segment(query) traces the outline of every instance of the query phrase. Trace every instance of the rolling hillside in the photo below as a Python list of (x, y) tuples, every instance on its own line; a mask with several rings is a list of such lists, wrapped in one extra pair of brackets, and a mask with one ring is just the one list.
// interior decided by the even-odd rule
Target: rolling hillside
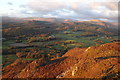
[[(32, 60), (34, 61), (28, 60), (23, 60), (19, 59), (15, 61), (15, 62), (10, 65), (7, 66), (3, 68), (3, 78), (98, 78), (107, 79), (116, 78), (120, 77), (118, 74), (120, 73), (118, 66), (120, 65), (119, 63), (120, 63), (119, 59), (120, 57), (119, 52), (120, 54), (120, 43), (118, 42), (113, 42), (115, 43), (110, 43), (99, 45), (101, 46), (96, 46), (85, 48), (76, 48), (72, 49), (65, 53), (62, 57), (50, 59), (50, 60), (44, 58), (40, 59)], [(16, 69), (18, 70), (15, 70)]]

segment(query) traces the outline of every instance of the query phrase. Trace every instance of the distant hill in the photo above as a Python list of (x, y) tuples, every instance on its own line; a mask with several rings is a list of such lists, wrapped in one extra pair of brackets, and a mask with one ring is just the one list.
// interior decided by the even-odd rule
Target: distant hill
[(85, 23), (95, 24), (107, 27), (111, 28), (115, 28), (118, 29), (118, 23), (112, 22), (108, 22), (100, 20), (96, 20), (95, 18), (95, 20), (81, 21), (80, 21), (69, 19), (55, 18), (47, 18), (33, 17), (23, 18), (11, 17), (3, 16), (2, 18), (2, 22), (21, 22), (19, 23), (23, 22), (34, 21), (43, 21), (50, 22), (54, 23), (52, 22), (57, 23), (64, 23), (68, 22), (71, 23), (72, 22)]
[(45, 18), (35, 17), (21, 18), (14, 17), (2, 16), (2, 22), (21, 22), (34, 21), (32, 20), (36, 21), (40, 21), (53, 22), (80, 22), (84, 23), (82, 22), (89, 23), (96, 24), (104, 26), (107, 25), (107, 27), (116, 27), (114, 28), (118, 27), (118, 24), (120, 23), (114, 22), (108, 22), (100, 20), (95, 19), (86, 21), (80, 21), (69, 19), (55, 18)]
[(37, 59), (33, 61), (22, 60), (20, 59), (16, 60), (15, 62), (10, 65), (7, 66), (3, 68), (3, 78), (100, 78), (105, 79), (118, 78), (118, 76), (120, 77), (118, 74), (120, 71), (118, 70), (118, 66), (120, 62), (119, 60), (120, 56), (119, 52), (120, 50), (120, 43), (118, 42), (113, 42), (115, 43), (110, 43), (99, 45), (101, 46), (96, 46), (85, 48), (75, 48), (70, 50), (61, 57), (49, 60), (42, 58), (44, 59)]
[[(80, 22), (84, 23), (88, 23), (95, 24), (103, 26), (110, 28), (114, 28), (118, 29), (118, 24), (120, 23), (110, 22), (105, 21), (94, 19), (92, 20), (85, 21), (81, 21)], [(79, 22), (79, 21), (78, 21), (78, 22)]]
[(2, 16), (2, 22), (17, 22), (21, 23), (22, 22), (26, 22), (26, 20), (24, 20), (21, 18), (14, 17)]
[(3, 16), (2, 19), (3, 22), (22, 22), (35, 21), (40, 21), (53, 22), (70, 22), (75, 20), (66, 19), (58, 18), (45, 18), (37, 17), (33, 17), (21, 18), (13, 17)]
[(32, 20), (38, 21), (42, 21), (53, 22), (60, 22), (64, 21), (64, 19), (58, 18), (44, 18), (34, 17), (31, 17), (27, 18), (23, 18), (23, 20), (33, 21)]

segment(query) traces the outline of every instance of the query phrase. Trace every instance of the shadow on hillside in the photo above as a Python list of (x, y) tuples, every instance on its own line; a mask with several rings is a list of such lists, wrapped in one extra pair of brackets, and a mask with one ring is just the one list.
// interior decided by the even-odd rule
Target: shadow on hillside
[(46, 64), (45, 64), (41, 66), (45, 66), (51, 64), (60, 62), (66, 59), (67, 58), (69, 57), (64, 57), (62, 58), (61, 58), (53, 60), (48, 61)]
[(107, 75), (102, 77), (103, 80), (115, 78), (120, 78), (120, 76), (118, 75), (120, 72), (116, 73), (109, 74)]
[(103, 59), (115, 58), (120, 58), (120, 56), (109, 56), (107, 57), (99, 57), (94, 59), (104, 60)]

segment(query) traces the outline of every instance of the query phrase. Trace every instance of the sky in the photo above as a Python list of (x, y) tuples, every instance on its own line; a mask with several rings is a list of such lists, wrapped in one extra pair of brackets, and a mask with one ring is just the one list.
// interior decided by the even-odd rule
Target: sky
[(86, 20), (97, 19), (106, 21), (117, 22), (118, 18), (118, 1), (120, 0), (1, 0), (0, 3), (0, 14), (1, 16), (18, 17), (37, 17), (54, 18), (59, 18), (70, 19), (79, 20), (81, 21)]

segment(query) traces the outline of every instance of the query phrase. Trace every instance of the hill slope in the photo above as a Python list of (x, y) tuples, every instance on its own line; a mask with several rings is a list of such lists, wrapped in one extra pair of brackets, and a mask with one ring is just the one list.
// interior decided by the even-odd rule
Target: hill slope
[[(119, 71), (118, 66), (120, 62), (118, 59), (119, 57), (120, 59), (120, 43), (118, 42), (113, 42), (115, 43), (110, 43), (104, 44), (100, 46), (91, 47), (87, 48), (75, 48), (70, 50), (61, 57), (60, 58), (48, 60), (49, 59), (37, 59), (33, 61), (19, 60), (21, 59), (19, 59), (10, 65), (7, 65), (9, 66), (3, 68), (3, 78), (104, 78), (102, 79), (117, 78), (118, 76)], [(15, 70), (17, 67), (17, 71)], [(24, 66), (21, 66), (22, 65)]]
[[(84, 52), (85, 53), (80, 54), (74, 57), (79, 58), (79, 62), (63, 77), (65, 78), (104, 78), (102, 79), (117, 77), (119, 71), (118, 70), (120, 69), (118, 69), (120, 54), (119, 56), (120, 51), (119, 53), (120, 48), (119, 45), (120, 43), (106, 43), (108, 44), (104, 44), (100, 46), (92, 47), (87, 48)], [(75, 52), (73, 51), (78, 51), (78, 53), (80, 53), (79, 50), (81, 50), (77, 48), (75, 49), (74, 49), (66, 53), (64, 56), (68, 56), (73, 53)]]

